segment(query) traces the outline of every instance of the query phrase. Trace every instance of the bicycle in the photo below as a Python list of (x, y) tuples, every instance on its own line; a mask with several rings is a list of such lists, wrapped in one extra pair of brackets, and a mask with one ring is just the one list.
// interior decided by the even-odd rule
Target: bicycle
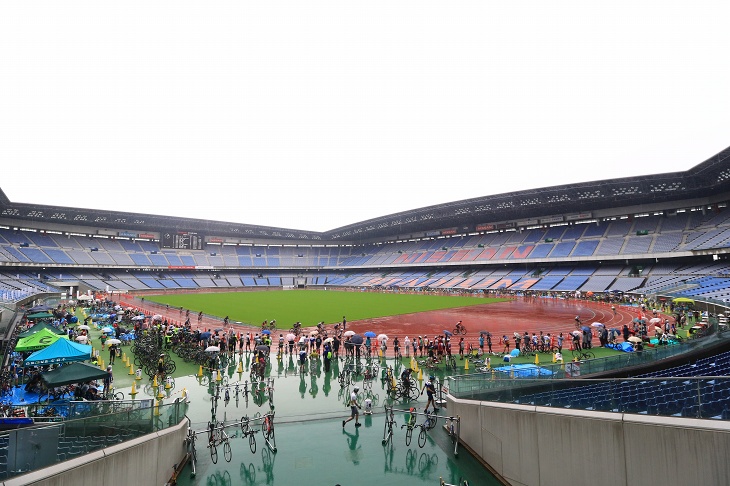
[(190, 458), (192, 466), (192, 471), (191, 476), (195, 476), (196, 472), (195, 465), (197, 461), (197, 454), (195, 444), (196, 438), (197, 436), (194, 430), (188, 429), (187, 437), (184, 442), (185, 446)]
[(413, 430), (417, 426), (416, 421), (417, 421), (417, 417), (414, 409), (411, 409), (410, 415), (408, 420), (405, 424), (401, 425), (401, 430), (406, 426), (406, 431), (405, 442), (406, 446), (410, 446)]
[(455, 326), (453, 333), (455, 335), (461, 334), (464, 335), (467, 333), (466, 327), (459, 321)]
[(115, 387), (114, 389), (113, 387), (108, 390), (107, 394), (103, 397), (105, 401), (106, 400), (124, 400), (124, 393), (120, 391), (118, 392), (115, 391)]
[(437, 417), (435, 413), (431, 412), (426, 413), (426, 417), (424, 420), (423, 424), (420, 425), (421, 429), (419, 434), (418, 441), (419, 447), (423, 448), (425, 446), (427, 435), (427, 431), (433, 429), (436, 425), (437, 421)]
[(209, 436), (209, 442), (208, 446), (210, 449), (211, 461), (215, 464), (217, 464), (218, 457), (217, 446), (221, 444), (223, 445), (223, 451), (226, 462), (230, 462), (232, 458), (232, 452), (228, 434), (225, 431), (223, 422), (208, 422)]
[(242, 438), (244, 439), (248, 438), (249, 443), (249, 447), (252, 453), (255, 453), (257, 447), (256, 443), (255, 434), (259, 431), (250, 426), (250, 421), (248, 416), (243, 416), (240, 421), (240, 425), (242, 433)]
[(573, 350), (572, 353), (574, 359), (578, 359), (578, 361), (582, 361), (586, 360), (593, 359), (595, 358), (595, 354), (591, 351), (582, 349), (578, 350)]

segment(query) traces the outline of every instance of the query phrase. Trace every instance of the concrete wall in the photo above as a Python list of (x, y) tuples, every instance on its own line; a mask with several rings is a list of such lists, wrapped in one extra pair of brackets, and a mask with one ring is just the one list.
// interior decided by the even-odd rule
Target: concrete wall
[(127, 486), (131, 484), (144, 485), (164, 485), (173, 474), (173, 466), (181, 461), (185, 454), (184, 440), (186, 436), (188, 427), (187, 420), (176, 426), (57, 464), (53, 466), (7, 480), (1, 484), (5, 486), (17, 486), (30, 484), (44, 486)]
[(567, 484), (589, 484), (597, 486), (627, 486), (639, 484), (705, 485), (730, 485), (730, 461), (726, 460), (730, 447), (730, 422), (720, 421), (599, 412), (462, 400), (448, 396), (448, 414), (461, 416), (461, 439), (511, 484), (530, 486), (563, 486)]

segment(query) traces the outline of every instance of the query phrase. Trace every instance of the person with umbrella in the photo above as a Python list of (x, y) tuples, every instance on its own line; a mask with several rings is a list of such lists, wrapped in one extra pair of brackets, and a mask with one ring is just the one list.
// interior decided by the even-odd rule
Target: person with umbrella
[(116, 356), (116, 344), (110, 344), (108, 350), (109, 348), (109, 364), (112, 365), (114, 364)]

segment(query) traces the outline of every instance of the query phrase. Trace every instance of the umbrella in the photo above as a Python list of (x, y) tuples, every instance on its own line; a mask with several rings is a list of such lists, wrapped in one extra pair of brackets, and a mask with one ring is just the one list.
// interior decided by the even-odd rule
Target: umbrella
[(163, 316), (159, 314), (157, 314), (152, 316), (152, 320), (162, 320), (163, 318)]
[(218, 352), (220, 351), (220, 347), (216, 346), (208, 346), (205, 350), (205, 352), (209, 352), (213, 353)]
[(213, 331), (217, 332), (222, 332), (226, 329), (220, 328), (218, 328)]
[(632, 336), (628, 338), (629, 341), (634, 343), (638, 343), (642, 342), (642, 339), (640, 337), (634, 336)]
[(113, 338), (112, 339), (108, 339), (106, 342), (106, 344), (110, 345), (121, 344), (121, 342), (119, 339)]
[(357, 334), (353, 334), (351, 338), (351, 342), (356, 345), (360, 345), (363, 344), (364, 340), (362, 336)]
[(582, 331), (586, 331), (586, 332), (590, 331), (590, 328), (586, 326), (582, 326), (581, 329)]
[(265, 330), (261, 331), (261, 334), (270, 335), (271, 333), (271, 331), (267, 329), (268, 330)]
[(580, 336), (582, 334), (581, 331), (575, 330), (570, 333), (574, 335), (575, 336)]
[(376, 333), (375, 333), (371, 331), (368, 331), (364, 333), (364, 336), (367, 337), (372, 338), (376, 337)]
[(593, 322), (591, 325), (591, 326), (596, 327), (605, 327), (604, 324), (597, 322)]
[(324, 343), (329, 343), (334, 341), (334, 338), (330, 337), (326, 338), (323, 342)]
[(200, 333), (199, 338), (202, 340), (206, 340), (210, 338), (211, 337), (211, 333), (206, 331), (207, 332)]
[(386, 341), (388, 340), (388, 336), (385, 334), (380, 334), (377, 336), (377, 340), (381, 341), (386, 340)]
[(480, 335), (484, 335), (491, 336), (491, 333), (485, 330), (481, 330), (483, 331), (480, 331)]
[(132, 320), (136, 321), (143, 320), (147, 317), (144, 315), (139, 315), (134, 317), (130, 320)]
[(74, 339), (79, 342), (84, 342), (88, 341), (88, 337), (83, 335), (79, 336)]
[(316, 330), (314, 330), (309, 333), (311, 334), (309, 335), (314, 336), (318, 335), (319, 332)]
[(296, 337), (296, 335), (292, 333), (288, 333), (285, 337), (287, 341), (294, 341)]
[(655, 326), (655, 332), (659, 334), (663, 334), (664, 332), (664, 331), (661, 327)]
[(254, 349), (257, 351), (261, 351), (267, 353), (268, 353), (270, 349), (269, 346), (265, 345), (259, 345)]
[(621, 331), (620, 329), (616, 328), (611, 328), (610, 331), (613, 332), (620, 333)]
[(82, 325), (77, 326), (77, 329), (84, 330), (89, 330), (89, 326), (85, 325), (82, 324)]
[(649, 320), (649, 323), (655, 324), (663, 322), (662, 321), (662, 319), (657, 317)]
[(452, 336), (452, 332), (451, 332), (447, 330), (443, 330), (443, 333), (447, 336)]
[(102, 334), (103, 333), (112, 333), (115, 331), (110, 327), (105, 327), (101, 329)]
[(354, 336), (355, 334), (355, 332), (351, 330), (347, 331), (345, 331), (344, 334), (345, 337)]

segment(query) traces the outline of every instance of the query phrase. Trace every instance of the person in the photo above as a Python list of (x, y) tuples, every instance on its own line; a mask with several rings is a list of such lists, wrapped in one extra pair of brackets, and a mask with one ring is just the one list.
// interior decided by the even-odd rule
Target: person
[(480, 354), (483, 354), (484, 352), (484, 348), (485, 338), (484, 334), (480, 334), (479, 339), (479, 346)]
[(423, 392), (426, 391), (428, 400), (427, 399), (427, 404), (424, 410), (425, 413), (428, 413), (429, 404), (433, 407), (433, 412), (437, 412), (440, 410), (436, 406), (434, 401), (435, 389), (435, 376), (431, 375), (421, 391), (421, 395), (423, 395)]
[(411, 342), (408, 336), (405, 336), (404, 341), (404, 348), (406, 352), (406, 357), (410, 357), (410, 350)]
[(306, 348), (302, 346), (303, 347), (300, 347), (299, 355), (300, 371), (303, 372), (306, 370), (306, 365), (307, 353)]
[(465, 345), (465, 341), (463, 337), (461, 337), (459, 343), (459, 351), (460, 359), (463, 360), (464, 358)]
[(113, 366), (109, 365), (106, 370), (107, 374), (104, 378), (104, 387), (103, 392), (104, 396), (108, 395), (111, 388), (111, 386), (113, 382), (113, 376), (112, 367)]
[[(399, 338), (397, 337), (395, 337), (393, 342), (394, 352), (396, 358), (400, 358), (401, 357), (400, 350)], [(385, 352), (384, 355), (385, 357)]]
[(357, 395), (359, 391), (359, 387), (354, 387), (350, 397), (351, 416), (347, 420), (343, 420), (342, 427), (345, 427), (346, 423), (354, 419), (355, 419), (355, 427), (359, 427), (362, 425), (359, 421), (359, 412), (360, 406), (357, 402)]
[(406, 396), (407, 396), (411, 383), (411, 379), (412, 369), (410, 368), (406, 368), (401, 374), (401, 380), (403, 387), (406, 392)]
[(162, 378), (164, 378), (164, 361), (165, 355), (163, 352), (159, 357), (157, 365), (157, 374)]

